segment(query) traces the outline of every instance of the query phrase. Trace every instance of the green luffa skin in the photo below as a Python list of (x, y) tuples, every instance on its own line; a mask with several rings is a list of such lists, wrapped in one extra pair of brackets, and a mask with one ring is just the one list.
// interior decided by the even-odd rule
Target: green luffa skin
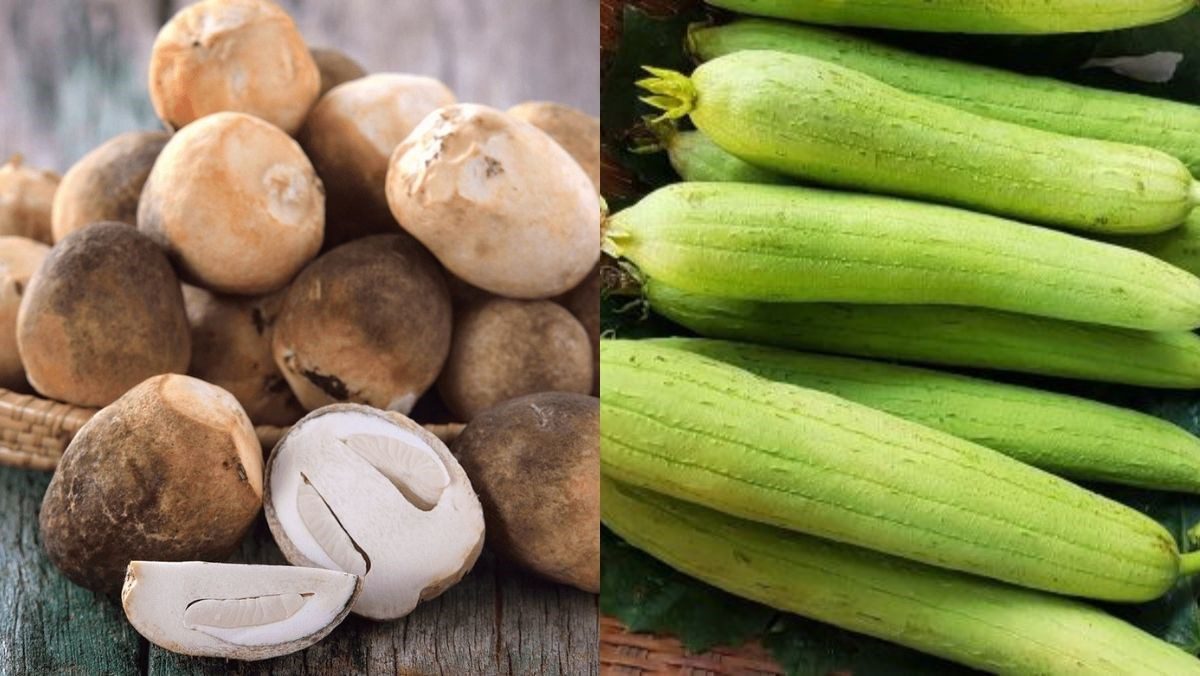
[(700, 335), (821, 352), (949, 366), (981, 368), (1159, 388), (1200, 389), (1200, 337), (1190, 332), (1144, 332), (963, 307), (797, 303), (767, 303), (726, 299), (685, 292), (651, 280), (643, 290), (653, 310)]
[(1114, 601), (1135, 602), (1156, 598), (1170, 588), (1180, 571), (1181, 558), (1169, 533), (1145, 515), (987, 448), (828, 394), (774, 382), (704, 356), (638, 341), (609, 340), (601, 344), (601, 469), (608, 477), (741, 517), (930, 564), (1053, 592)]
[(999, 34), (1045, 34), (1104, 31), (1163, 22), (1183, 14), (1196, 5), (1194, 0), (706, 0), (710, 5), (747, 14), (829, 25), (939, 32)]
[(1148, 235), (1106, 238), (1109, 243), (1138, 250), (1153, 256), (1195, 275), (1200, 275), (1200, 214), (1194, 214), (1180, 227), (1166, 232)]
[[(691, 182), (724, 182), (770, 184), (792, 184), (792, 180), (780, 174), (754, 166), (726, 152), (698, 131), (679, 132), (665, 146), (671, 164), (683, 180)], [(1200, 213), (1194, 212), (1183, 225), (1165, 232), (1146, 235), (1111, 236), (1103, 240), (1111, 244), (1144, 252), (1194, 275), (1200, 275)], [(1197, 107), (1196, 130), (1200, 131), (1200, 107)], [(1193, 160), (1200, 157), (1200, 142)], [(1195, 141), (1200, 141), (1199, 132)]]
[(601, 478), (601, 511), (604, 524), (632, 545), (684, 573), (729, 592), (777, 608), (926, 652), (989, 672), (1021, 676), (1112, 675), (1116, 674), (1178, 676), (1200, 673), (1200, 661), (1185, 652), (1083, 602), (905, 561), (882, 554), (762, 525)]
[(1024, 75), (984, 66), (918, 54), (829, 29), (761, 19), (746, 19), (719, 26), (698, 26), (689, 31), (688, 44), (691, 54), (702, 62), (740, 51), (763, 49), (794, 53), (850, 67), (895, 87), (975, 114), (1058, 133), (1146, 146), (1173, 155), (1185, 163), (1193, 173), (1200, 172), (1200, 107), (1146, 96), (1089, 88), (1047, 78)]
[(683, 131), (675, 133), (664, 143), (670, 163), (684, 181), (699, 182), (734, 182), (764, 184), (792, 184), (793, 180), (775, 172), (757, 167), (725, 151), (698, 131)]
[(646, 277), (690, 292), (760, 301), (818, 301), (897, 304), (965, 305), (1145, 330), (1181, 330), (1200, 326), (1200, 279), (1145, 254), (1056, 231), (963, 210), (897, 199), (800, 187), (688, 182), (663, 187), (609, 219), (604, 230), (604, 249), (611, 255), (632, 261)]
[(1160, 490), (1200, 493), (1200, 439), (1161, 419), (1141, 413), (1072, 396), (913, 367), (793, 351), (728, 341), (688, 338), (653, 339), (650, 343), (704, 355), (772, 380), (825, 392), (981, 444), (1018, 460), (1068, 478), (1118, 483)]
[(720, 147), (754, 165), (805, 180), (848, 189), (897, 195), (959, 206), (1041, 224), (1115, 234), (1162, 232), (1182, 223), (1195, 206), (1197, 190), (1188, 169), (1178, 159), (1150, 148), (1057, 134), (980, 116), (900, 90), (849, 68), (799, 55), (765, 51), (740, 51), (703, 63), (689, 79), (670, 71), (652, 70), (656, 77), (638, 83), (653, 95), (644, 99), (673, 117), (689, 114), (694, 124)]

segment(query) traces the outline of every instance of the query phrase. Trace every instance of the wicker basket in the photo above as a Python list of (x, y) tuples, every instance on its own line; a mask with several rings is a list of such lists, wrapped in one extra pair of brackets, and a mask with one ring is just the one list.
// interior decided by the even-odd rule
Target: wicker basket
[[(94, 410), (14, 392), (0, 388), (0, 465), (47, 471), (55, 469), (62, 454), (80, 428), (95, 414)], [(260, 425), (254, 429), (265, 450), (272, 448), (287, 429)]]
[[(95, 413), (94, 409), (78, 407), (0, 388), (0, 465), (38, 470), (53, 470), (67, 446), (79, 430)], [(425, 424), (426, 429), (449, 445), (465, 426), (461, 423)], [(273, 448), (288, 428), (268, 426), (256, 426), (255, 432), (265, 451)]]
[(719, 648), (697, 655), (688, 654), (679, 641), (671, 638), (630, 632), (613, 618), (601, 617), (600, 659), (602, 674), (671, 674), (735, 676), (778, 676), (784, 673), (763, 647), (757, 644), (748, 644), (737, 649)]
[(94, 414), (94, 410), (77, 407), (0, 389), (0, 464), (17, 467), (41, 470), (53, 470), (66, 447), (82, 425)]
[[(599, 655), (602, 674), (674, 674), (728, 676), (779, 675), (785, 673), (760, 644), (754, 643), (735, 648), (720, 648), (701, 654), (690, 654), (678, 640), (670, 637), (630, 632), (615, 618), (601, 617)], [(687, 6), (696, 5), (696, 0), (601, 0), (600, 6), (602, 70), (606, 68), (621, 37), (621, 18), (626, 5), (633, 5), (654, 15), (672, 15)], [(632, 176), (616, 162), (612, 153), (602, 143), (602, 191), (607, 198), (636, 197), (643, 191)], [(613, 288), (613, 282), (605, 279), (605, 288)]]

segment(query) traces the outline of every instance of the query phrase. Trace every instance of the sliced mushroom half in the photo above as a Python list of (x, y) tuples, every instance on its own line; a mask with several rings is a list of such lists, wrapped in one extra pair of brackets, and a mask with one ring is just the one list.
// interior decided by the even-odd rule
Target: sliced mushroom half
[(461, 579), (477, 560), (485, 536), (481, 505), (464, 471), (441, 441), (405, 416), (355, 404), (338, 404), (315, 410), (290, 429), (275, 447), (268, 462), (264, 502), (268, 524), (287, 560), (298, 566), (316, 566), (363, 576), (363, 590), (352, 611), (374, 619), (393, 619), (409, 614), (421, 600), (432, 598)]
[(140, 634), (157, 646), (180, 654), (248, 660), (261, 660), (291, 653), (309, 647), (326, 636), (346, 617), (361, 588), (360, 579), (351, 574), (317, 568), (196, 562), (162, 562), (134, 561), (129, 564), (121, 601), (129, 621)]

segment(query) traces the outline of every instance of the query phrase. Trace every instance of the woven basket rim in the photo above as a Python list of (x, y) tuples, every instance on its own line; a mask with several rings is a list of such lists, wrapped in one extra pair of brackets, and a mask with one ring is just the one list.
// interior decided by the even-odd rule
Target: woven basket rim
[[(62, 453), (78, 431), (98, 410), (56, 401), (33, 394), (20, 393), (0, 387), (0, 465), (29, 469), (54, 470)], [(256, 425), (254, 430), (265, 452), (269, 452), (290, 427), (284, 426)], [(465, 426), (463, 422), (425, 424), (424, 427), (448, 445)]]

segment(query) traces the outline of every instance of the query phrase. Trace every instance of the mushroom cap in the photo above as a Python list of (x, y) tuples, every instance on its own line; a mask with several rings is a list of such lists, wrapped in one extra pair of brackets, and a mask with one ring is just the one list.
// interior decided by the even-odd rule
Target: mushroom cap
[(163, 149), (146, 182), (138, 209), (138, 227), (167, 251), (189, 281), (218, 292), (249, 295), (264, 294), (284, 287), (320, 249), (324, 228), (324, 189), (312, 166), (297, 143), (274, 126), (247, 114), (226, 112), (210, 115), (177, 132)]
[(471, 479), (483, 505), (490, 548), (511, 561), (559, 583), (568, 584), (593, 593), (599, 593), (600, 557), (599, 443), (600, 427), (599, 402), (595, 397), (572, 393), (546, 392), (517, 398), (488, 410), (471, 421), (454, 442), (453, 451)]
[(408, 74), (382, 73), (362, 77), (337, 86), (319, 100), (310, 113), (299, 136), (300, 141), (325, 185), (331, 218), (335, 223), (330, 229), (343, 231), (331, 234), (336, 240), (347, 241), (364, 233), (389, 233), (398, 230), (388, 206), (385, 187), (390, 155), (396, 147), (432, 111), (455, 102), (455, 96), (444, 84), (433, 78)]
[(519, 104), (508, 109), (508, 114), (532, 124), (548, 134), (568, 152), (587, 173), (597, 191), (600, 191), (600, 124), (599, 119), (573, 107), (553, 102), (543, 101), (532, 101)]
[(51, 215), (53, 199), (60, 180), (58, 175), (52, 172), (34, 169), (24, 165), (21, 155), (17, 154), (10, 158), (4, 165), (0, 165), (0, 236), (20, 236), (46, 243), (51, 243)]
[(584, 170), (549, 135), (530, 124), (487, 106), (459, 103), (433, 112), (397, 147), (391, 158), (387, 178), (387, 196), (391, 211), (401, 226), (424, 244), (448, 270), (470, 284), (496, 294), (516, 298), (547, 298), (569, 291), (585, 277), (599, 258), (600, 202), (596, 191)]
[(335, 248), (312, 263), (296, 279), (288, 290), (272, 336), (274, 359), (302, 405), (310, 410), (341, 401), (351, 401), (406, 413), (437, 378), (449, 350), (453, 322), (449, 294), (439, 268), (428, 252), (410, 237), (399, 233), (362, 238)]
[(111, 592), (120, 589), (129, 560), (219, 560), (230, 556), (258, 515), (263, 491), (262, 451), (250, 421), (231, 394), (189, 376), (169, 374), (148, 379), (99, 412), (83, 426), (67, 448), (44, 496), (39, 519), (41, 540), (51, 561), (73, 582), (96, 591)]
[(17, 345), (17, 317), (21, 301), (31, 277), (50, 251), (50, 247), (40, 242), (23, 237), (11, 236), (0, 236), (0, 387), (8, 389), (25, 389), (25, 376)]
[(590, 393), (593, 381), (592, 350), (586, 330), (568, 310), (550, 301), (523, 301), (496, 297), (469, 305), (457, 313), (451, 350), (438, 381), (438, 390), (444, 402), (458, 420), (469, 422), (478, 414), (505, 401), (528, 394), (547, 391)]
[(599, 262), (587, 277), (574, 289), (555, 300), (571, 312), (586, 330), (592, 343), (593, 355), (593, 394), (597, 394), (599, 390), (600, 367), (599, 362), (599, 346), (601, 329), (600, 308), (602, 290), (601, 265)]
[(136, 225), (139, 198), (144, 184), (156, 159), (170, 137), (166, 132), (135, 131), (118, 135), (90, 151), (71, 167), (63, 177), (54, 198), (52, 214), (53, 240), (58, 242), (71, 233), (95, 222), (113, 221)]
[(403, 415), (354, 404), (338, 404), (314, 411), (292, 427), (274, 448), (267, 463), (265, 510), (268, 524), (283, 554), (292, 564), (353, 572), (363, 577), (363, 589), (352, 611), (373, 619), (394, 619), (409, 614), (421, 600), (431, 599), (461, 579), (476, 562), (484, 540), (484, 520), (479, 501), (464, 471), (439, 439)]
[(282, 8), (266, 0), (203, 0), (179, 10), (160, 30), (151, 49), (149, 73), (149, 93), (155, 111), (167, 126), (177, 130), (202, 117), (222, 111), (235, 111), (255, 115), (293, 135), (300, 127), (320, 88), (320, 73), (294, 21)]
[(330, 48), (310, 48), (310, 53), (318, 69), (320, 76), (320, 88), (317, 100), (333, 88), (345, 82), (365, 76), (367, 72), (364, 67), (344, 52)]
[(194, 286), (185, 285), (183, 290), (192, 339), (192, 357), (188, 371), (190, 375), (225, 389), (237, 399), (255, 424), (281, 426), (293, 425), (305, 412), (296, 399), (274, 361), (271, 348), (271, 334), (274, 322), (282, 305), (284, 291), (260, 297), (245, 297), (214, 294)]
[(245, 660), (262, 660), (306, 649), (328, 635), (347, 615), (362, 585), (355, 575), (322, 569), (279, 566), (193, 562), (131, 561), (128, 567), (121, 598), (127, 620), (142, 636), (159, 647), (179, 654)]
[(43, 396), (85, 407), (105, 406), (142, 381), (156, 374), (185, 372), (190, 358), (190, 335), (179, 282), (165, 255), (151, 240), (126, 224), (108, 222), (91, 225), (70, 235), (53, 247), (27, 285), (17, 319), (17, 343), (29, 382)]

